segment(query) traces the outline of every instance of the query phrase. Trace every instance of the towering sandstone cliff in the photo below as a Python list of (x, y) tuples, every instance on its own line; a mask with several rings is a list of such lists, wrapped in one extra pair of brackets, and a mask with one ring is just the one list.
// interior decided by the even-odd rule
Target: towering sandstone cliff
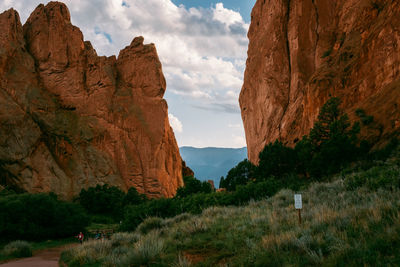
[(30, 192), (54, 192), (65, 198), (71, 198), (83, 188), (105, 183), (117, 186), (125, 190), (133, 186), (141, 193), (154, 197), (174, 195), (178, 186), (182, 185), (182, 162), (174, 135), (168, 120), (167, 104), (163, 97), (166, 85), (159, 59), (154, 44), (143, 45), (143, 37), (137, 37), (116, 57), (99, 57), (89, 42), (84, 42), (81, 31), (71, 24), (69, 11), (63, 3), (51, 2), (45, 6), (40, 4), (22, 27), (17, 11), (12, 9), (0, 14), (0, 167), (1, 183), (13, 185)]
[(343, 102), (342, 106), (352, 120), (358, 119), (354, 114), (356, 109), (361, 108), (369, 115), (374, 116), (374, 123), (362, 129), (361, 135), (376, 143), (380, 143), (400, 133), (400, 1), (370, 0), (257, 0), (252, 12), (252, 20), (248, 35), (250, 41), (244, 81), (240, 97), (240, 102), (245, 129), (250, 161), (257, 163), (258, 155), (265, 145), (278, 139), (291, 146), (308, 133), (314, 122), (322, 105), (332, 96), (340, 97)]

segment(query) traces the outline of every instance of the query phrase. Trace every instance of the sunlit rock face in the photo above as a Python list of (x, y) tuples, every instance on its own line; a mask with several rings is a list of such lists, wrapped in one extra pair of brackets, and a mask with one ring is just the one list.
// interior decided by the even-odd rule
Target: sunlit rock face
[(22, 27), (17, 11), (12, 9), (0, 14), (0, 168), (2, 175), (1, 182), (29, 192), (53, 192), (68, 200), (78, 194), (82, 188), (103, 184), (117, 186), (124, 190), (133, 187), (150, 197), (171, 197), (182, 184), (182, 162), (174, 135), (168, 119), (168, 106), (163, 97), (166, 87), (161, 65), (154, 44), (144, 45), (142, 37), (137, 37), (116, 57), (99, 57), (89, 42), (84, 42), (81, 31), (71, 24), (68, 8), (60, 2), (51, 2), (45, 6), (39, 4)]
[(257, 164), (259, 153), (265, 145), (278, 139), (292, 147), (303, 135), (308, 134), (315, 121), (321, 107), (330, 97), (339, 97), (342, 101), (342, 107), (349, 116), (352, 121), (360, 119), (355, 115), (355, 110), (362, 109), (366, 114), (374, 116), (374, 122), (362, 128), (361, 135), (379, 146), (395, 136), (400, 134), (400, 2), (379, 0), (305, 0), (301, 1), (279, 0), (258, 0), (253, 8), (251, 25), (248, 33), (249, 43), (247, 64), (240, 99), (240, 103), (247, 141), (249, 160)]

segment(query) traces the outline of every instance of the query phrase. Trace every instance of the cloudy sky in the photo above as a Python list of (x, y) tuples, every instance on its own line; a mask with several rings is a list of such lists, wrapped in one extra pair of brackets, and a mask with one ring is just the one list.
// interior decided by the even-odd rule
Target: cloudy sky
[[(167, 82), (167, 90), (165, 96), (169, 105), (169, 118), (179, 146), (212, 147), (242, 147), (246, 145), (238, 101), (238, 97), (242, 84), (248, 44), (247, 33), (250, 21), (250, 14), (256, 0), (93, 0), (64, 0), (70, 10), (72, 23), (80, 28), (86, 40), (91, 41), (98, 54), (107, 56), (118, 55), (119, 51), (130, 43), (135, 36), (144, 36), (146, 43), (155, 43)], [(0, 0), (0, 13), (12, 7), (18, 11), (23, 23), (38, 4), (50, 2), (37, 0)]]

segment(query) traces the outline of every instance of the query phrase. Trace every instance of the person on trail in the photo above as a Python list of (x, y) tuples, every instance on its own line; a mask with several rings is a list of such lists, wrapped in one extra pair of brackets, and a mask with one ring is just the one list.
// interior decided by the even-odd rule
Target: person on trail
[(98, 240), (100, 239), (101, 235), (99, 232), (98, 230), (95, 236), (95, 239)]
[(77, 235), (79, 236), (76, 236), (78, 239), (81, 245), (83, 243), (84, 237), (83, 233), (81, 232)]

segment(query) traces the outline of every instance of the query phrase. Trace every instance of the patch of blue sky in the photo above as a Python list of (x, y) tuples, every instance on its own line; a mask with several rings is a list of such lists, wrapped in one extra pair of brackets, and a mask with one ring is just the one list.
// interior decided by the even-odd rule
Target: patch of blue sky
[(110, 44), (114, 42), (113, 41), (110, 34), (108, 34), (108, 33), (101, 30), (99, 29), (101, 28), (95, 27), (95, 33), (96, 35), (100, 34), (104, 36), (109, 42)]
[(183, 4), (184, 6), (188, 8), (195, 7), (200, 7), (207, 8), (214, 7), (218, 3), (223, 3), (224, 7), (235, 11), (239, 12), (247, 24), (248, 23), (250, 22), (251, 15), (251, 11), (253, 7), (255, 4), (256, 0), (200, 0), (172, 0), (173, 3), (177, 5)]

